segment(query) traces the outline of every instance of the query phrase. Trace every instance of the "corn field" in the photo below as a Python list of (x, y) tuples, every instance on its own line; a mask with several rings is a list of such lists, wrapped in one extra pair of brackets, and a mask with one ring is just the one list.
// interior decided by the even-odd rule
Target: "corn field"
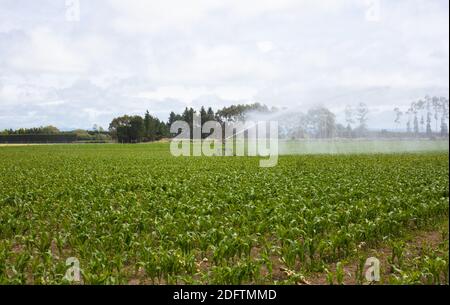
[(352, 276), (357, 283), (363, 283), (364, 262), (368, 249), (376, 249), (387, 243), (392, 251), (383, 267), (389, 274), (380, 281), (387, 284), (448, 284), (448, 233), (443, 232), (447, 247), (425, 249), (414, 258), (408, 257), (403, 237), (415, 231), (430, 228), (449, 219), (449, 153), (328, 155), (281, 156), (277, 167), (263, 168), (258, 167), (259, 157), (174, 157), (169, 154), (167, 142), (147, 145), (61, 145), (18, 147), (0, 147), (0, 284), (72, 284), (65, 278), (67, 257), (79, 259), (81, 274), (80, 284), (284, 284), (307, 283), (312, 275), (322, 276), (328, 284), (344, 283), (344, 262), (355, 261), (358, 268)]

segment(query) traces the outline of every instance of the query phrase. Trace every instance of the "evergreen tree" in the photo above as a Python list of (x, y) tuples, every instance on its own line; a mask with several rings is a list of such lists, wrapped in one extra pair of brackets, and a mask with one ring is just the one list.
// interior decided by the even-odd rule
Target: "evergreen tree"
[(215, 120), (215, 116), (214, 112), (210, 106), (207, 111), (207, 121), (213, 121)]
[(144, 117), (144, 123), (145, 133), (145, 137), (147, 137), (148, 138), (150, 134), (151, 124), (151, 117), (148, 110), (147, 110)]

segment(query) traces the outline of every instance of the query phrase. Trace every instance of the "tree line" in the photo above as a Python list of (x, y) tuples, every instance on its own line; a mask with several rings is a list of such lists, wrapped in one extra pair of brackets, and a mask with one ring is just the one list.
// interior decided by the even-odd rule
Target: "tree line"
[[(130, 116), (128, 115), (121, 116), (113, 119), (109, 126), (109, 131), (112, 138), (120, 143), (134, 143), (154, 141), (173, 136), (170, 132), (170, 126), (176, 121), (183, 121), (189, 123), (192, 138), (193, 126), (193, 121), (194, 115), (198, 115), (202, 123), (209, 121), (217, 121), (223, 124), (225, 121), (240, 121), (245, 120), (247, 115), (252, 112), (269, 113), (271, 110), (266, 106), (259, 103), (245, 104), (233, 105), (220, 109), (215, 112), (211, 107), (205, 108), (203, 105), (199, 110), (195, 110), (191, 107), (186, 107), (182, 113), (170, 112), (169, 117), (167, 122), (162, 121), (151, 115), (147, 109), (144, 117), (137, 115)], [(205, 137), (208, 135), (201, 135)]]
[(448, 136), (448, 130), (449, 108), (449, 102), (448, 98), (435, 96), (432, 97), (427, 95), (423, 98), (412, 102), (406, 110), (402, 110), (398, 107), (394, 107), (394, 111), (396, 116), (394, 121), (398, 128), (401, 126), (402, 122), (406, 124), (406, 132), (411, 135), (418, 136), (422, 135), (431, 136), (434, 134), (442, 136)]
[(56, 127), (50, 125), (32, 128), (6, 129), (0, 132), (0, 143), (61, 143), (84, 142), (107, 142), (111, 140), (111, 138), (108, 131), (103, 130), (100, 126), (94, 125), (92, 130), (84, 130), (80, 129), (69, 131), (61, 131)]
[(43, 126), (31, 128), (20, 128), (15, 130), (11, 129), (6, 129), (2, 131), (0, 131), (0, 135), (45, 135), (56, 134), (60, 134), (61, 132), (58, 128), (51, 125), (47, 125), (49, 126)]
[(119, 117), (113, 119), (109, 126), (109, 130), (111, 137), (121, 143), (134, 143), (152, 141), (158, 140), (165, 137), (170, 137), (169, 128), (167, 124), (155, 117), (151, 116), (147, 109), (144, 118), (138, 115), (131, 116), (127, 115)]
[[(283, 138), (322, 138), (363, 136), (367, 134), (367, 116), (369, 111), (367, 105), (363, 103), (354, 108), (346, 107), (347, 126), (336, 123), (336, 115), (324, 106), (311, 108), (306, 113), (289, 111), (268, 106), (258, 103), (233, 105), (214, 111), (211, 107), (207, 108), (203, 106), (197, 111), (191, 107), (186, 107), (182, 113), (171, 112), (166, 123), (150, 115), (148, 110), (144, 117), (137, 115), (131, 116), (125, 115), (113, 119), (109, 126), (109, 130), (112, 138), (121, 143), (132, 143), (152, 141), (174, 136), (170, 131), (170, 126), (176, 121), (183, 121), (188, 123), (191, 131), (191, 138), (193, 138), (193, 121), (194, 115), (199, 116), (201, 124), (210, 121), (217, 121), (224, 126), (225, 122), (244, 122), (248, 120), (275, 120), (279, 122), (280, 132), (279, 136)], [(203, 139), (209, 134), (202, 134)]]
[[(448, 136), (449, 103), (448, 98), (427, 96), (422, 99), (415, 101), (405, 110), (395, 107), (395, 124), (398, 130), (404, 122), (407, 132), (389, 132), (385, 130), (378, 132), (368, 130), (369, 107), (363, 102), (355, 106), (347, 105), (344, 110), (345, 124), (336, 122), (336, 115), (326, 107), (320, 106), (313, 107), (305, 112), (274, 108), (258, 103), (231, 105), (215, 111), (210, 107), (202, 107), (197, 110), (187, 106), (182, 113), (170, 112), (167, 122), (163, 121), (152, 115), (147, 110), (144, 116), (136, 115), (123, 115), (112, 120), (107, 131), (96, 125), (90, 130), (75, 130), (68, 132), (64, 132), (53, 126), (43, 126), (35, 128), (24, 128), (0, 131), (0, 142), (50, 142), (55, 140), (63, 142), (83, 141), (92, 142), (105, 142), (111, 139), (120, 143), (134, 143), (155, 141), (165, 138), (169, 138), (176, 135), (170, 133), (170, 127), (174, 122), (179, 120), (187, 122), (191, 130), (192, 138), (194, 114), (199, 116), (202, 124), (208, 121), (216, 121), (223, 125), (227, 122), (244, 122), (248, 120), (275, 120), (279, 122), (279, 137), (293, 139), (306, 138), (331, 138), (336, 137), (345, 138), (374, 137), (378, 136), (387, 137), (418, 136)], [(54, 137), (56, 134), (63, 137)], [(208, 133), (201, 136), (207, 137)]]
[(323, 106), (319, 106), (313, 107), (305, 112), (298, 111), (294, 112), (290, 111), (279, 116), (275, 116), (279, 122), (280, 130), (280, 137), (294, 139), (303, 138), (330, 138), (337, 137), (344, 138), (365, 137), (370, 134), (367, 124), (369, 109), (365, 103), (361, 103), (356, 106), (346, 106), (345, 111), (345, 119), (347, 124), (345, 125), (336, 121), (336, 115), (330, 110)]

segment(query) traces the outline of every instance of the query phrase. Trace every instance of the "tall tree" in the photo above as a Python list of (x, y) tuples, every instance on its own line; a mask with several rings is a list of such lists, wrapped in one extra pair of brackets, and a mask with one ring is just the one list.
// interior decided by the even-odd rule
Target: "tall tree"
[(307, 118), (309, 127), (313, 132), (316, 137), (323, 138), (330, 138), (334, 137), (336, 128), (335, 115), (325, 107), (318, 107), (310, 109), (307, 113)]
[(345, 120), (347, 124), (347, 126), (346, 128), (348, 137), (351, 137), (352, 130), (352, 126), (355, 122), (353, 117), (354, 113), (354, 109), (349, 105), (346, 105), (345, 110)]
[(399, 109), (401, 108), (398, 107), (394, 108), (395, 116), (396, 114), (394, 122), (398, 125), (400, 125), (401, 117), (403, 114), (403, 112)]
[(140, 116), (136, 115), (131, 117), (130, 121), (130, 125), (129, 134), (131, 142), (141, 142), (145, 134), (144, 119)]
[(144, 117), (144, 121), (145, 137), (150, 138), (151, 128), (152, 128), (151, 124), (151, 120), (152, 120), (151, 116), (148, 110), (147, 110)]
[(448, 98), (442, 97), (440, 98), (441, 114), (441, 136), (448, 136), (448, 127), (447, 123), (449, 118), (449, 102)]
[(212, 108), (210, 106), (207, 111), (207, 117), (206, 115), (207, 121), (214, 121), (215, 119), (215, 114)]
[(434, 96), (433, 98), (432, 96), (432, 104), (434, 111), (435, 127), (435, 131), (438, 132), (438, 122), (440, 110), (440, 102), (439, 98)]
[(366, 133), (367, 127), (367, 116), (369, 112), (369, 110), (366, 104), (361, 102), (358, 106), (356, 110), (356, 118), (359, 123), (359, 125), (358, 127), (360, 135), (362, 136)]
[(414, 134), (417, 136), (419, 133), (419, 122), (416, 114), (414, 117)]
[(201, 106), (200, 112), (200, 116), (202, 124), (207, 121), (207, 113), (204, 107), (205, 106)]
[(413, 112), (411, 106), (407, 111), (406, 113), (408, 117), (407, 124), (406, 123), (407, 127), (407, 133), (410, 134), (411, 134), (412, 129), (411, 128), (411, 116)]
[(132, 116), (124, 115), (124, 116), (113, 119), (109, 126), (110, 135), (119, 142), (124, 143), (134, 143), (142, 141), (145, 133), (144, 121), (142, 117), (138, 116)]
[(176, 114), (172, 111), (169, 116), (169, 118), (167, 124), (170, 127), (175, 121), (182, 120), (182, 116), (178, 114)]
[(425, 131), (424, 130), (424, 126), (425, 122), (423, 114), (421, 116), (420, 122), (421, 128), (421, 132)]

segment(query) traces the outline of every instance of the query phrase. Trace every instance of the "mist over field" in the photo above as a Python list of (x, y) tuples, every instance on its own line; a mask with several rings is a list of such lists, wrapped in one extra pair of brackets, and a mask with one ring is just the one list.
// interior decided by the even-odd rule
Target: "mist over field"
[(289, 141), (283, 141), (279, 142), (279, 151), (281, 155), (300, 154), (346, 154), (371, 153), (375, 154), (380, 153), (390, 153), (437, 152), (448, 152), (449, 148), (449, 141), (447, 140), (436, 141), (418, 140), (367, 140), (361, 139), (363, 140), (337, 140), (333, 141), (325, 140), (311, 140)]

